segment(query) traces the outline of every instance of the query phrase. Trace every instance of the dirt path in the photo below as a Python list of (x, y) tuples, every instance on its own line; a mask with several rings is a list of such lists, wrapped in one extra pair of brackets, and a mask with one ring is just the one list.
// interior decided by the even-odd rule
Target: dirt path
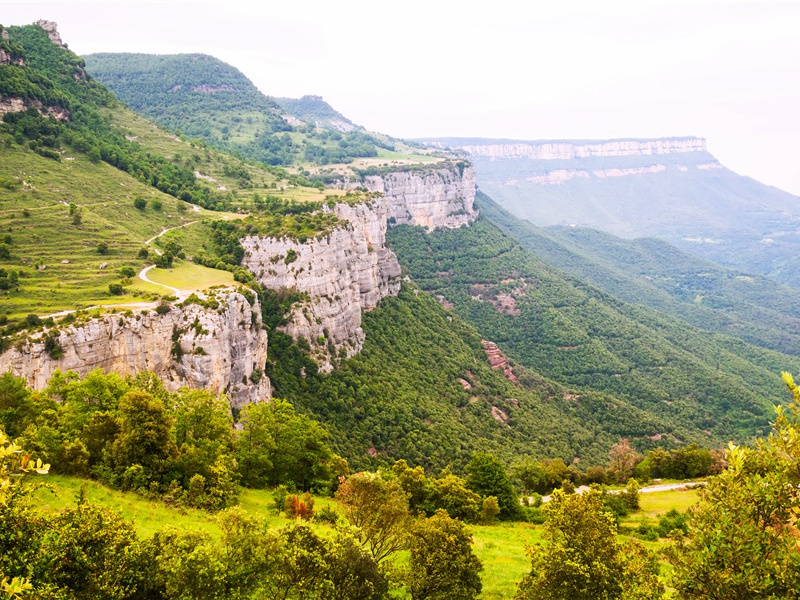
[[(139, 278), (148, 283), (167, 289), (175, 296), (180, 300), (184, 300), (191, 293), (177, 288), (156, 282), (148, 278), (147, 273), (156, 266), (151, 265), (142, 269), (138, 274)], [(128, 303), (105, 305), (94, 305), (83, 308), (79, 310), (94, 310), (99, 308), (106, 309), (120, 308), (129, 309), (136, 308), (147, 309), (156, 307), (159, 302), (135, 302)], [(189, 226), (198, 221), (191, 221), (181, 225), (169, 228), (164, 228), (160, 233), (145, 241), (145, 245), (150, 246), (157, 255), (162, 255), (161, 251), (150, 245), (153, 241), (172, 230)], [(54, 318), (63, 317), (77, 311), (73, 309), (39, 316), (42, 318)]]
[[(186, 299), (190, 292), (184, 291), (177, 288), (154, 281), (147, 277), (147, 273), (155, 267), (155, 265), (151, 265), (146, 267), (145, 267), (139, 272), (138, 277), (148, 283), (167, 289), (180, 300)], [(162, 252), (150, 244), (155, 240), (170, 231), (180, 228), (186, 227), (197, 222), (198, 221), (191, 221), (181, 225), (169, 228), (164, 228), (160, 233), (145, 241), (145, 245), (149, 246), (158, 256), (162, 256)]]
[[(648, 493), (661, 492), (687, 488), (690, 486), (703, 486), (707, 485), (707, 481), (691, 481), (693, 482), (688, 482), (668, 484), (661, 484), (643, 487), (639, 489), (639, 493)], [(590, 489), (589, 486), (584, 485), (575, 489), (575, 493), (581, 494)], [(625, 490), (608, 490), (608, 494), (618, 494)], [(548, 495), (541, 498), (543, 503), (550, 501), (550, 496)]]

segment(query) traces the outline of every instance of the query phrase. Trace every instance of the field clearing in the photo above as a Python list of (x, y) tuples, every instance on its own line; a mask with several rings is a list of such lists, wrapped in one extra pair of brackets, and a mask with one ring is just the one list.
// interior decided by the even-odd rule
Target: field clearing
[[(187, 261), (176, 260), (173, 268), (167, 269), (157, 268), (150, 270), (146, 276), (154, 282), (188, 291), (200, 291), (216, 285), (233, 285), (234, 281), (232, 272), (210, 268)], [(162, 292), (167, 291), (162, 288)]]
[[(119, 510), (125, 518), (132, 521), (139, 536), (147, 538), (164, 526), (173, 526), (180, 529), (205, 531), (216, 539), (221, 534), (214, 515), (196, 509), (174, 508), (159, 502), (153, 502), (133, 493), (112, 490), (94, 481), (58, 475), (28, 479), (50, 487), (55, 491), (50, 491), (44, 486), (35, 492), (36, 503), (45, 510), (60, 511), (74, 505), (81, 488), (85, 485), (88, 501)], [(498, 523), (492, 526), (478, 525), (469, 526), (474, 540), (473, 550), (483, 563), (485, 569), (480, 573), (483, 584), (482, 600), (498, 600), (512, 598), (521, 579), (530, 570), (530, 560), (526, 553), (528, 547), (542, 541), (542, 526), (525, 523)], [(653, 519), (673, 508), (683, 511), (698, 500), (697, 490), (672, 490), (641, 495), (642, 510), (632, 514), (622, 525), (636, 526), (641, 518)], [(267, 519), (270, 527), (279, 528), (290, 524), (291, 520), (274, 512), (271, 491), (242, 489), (238, 505), (248, 513)], [(330, 525), (311, 522), (310, 526), (321, 536), (333, 536), (334, 530)], [(335, 501), (327, 497), (315, 497), (315, 506), (317, 510), (327, 506), (337, 507)], [(662, 549), (668, 541), (663, 539), (656, 542), (641, 542), (652, 551)], [(411, 598), (406, 588), (393, 589), (392, 598)], [(407, 565), (408, 552), (400, 552), (395, 561), (401, 567)], [(669, 565), (662, 563), (662, 578), (672, 570)], [(629, 537), (620, 534), (620, 543)]]

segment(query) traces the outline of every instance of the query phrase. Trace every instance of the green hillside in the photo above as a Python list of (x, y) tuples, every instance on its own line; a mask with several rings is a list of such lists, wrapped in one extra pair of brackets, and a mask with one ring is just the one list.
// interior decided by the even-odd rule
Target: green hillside
[(452, 304), (457, 314), (476, 327), (481, 336), (496, 342), (515, 361), (565, 385), (608, 393), (667, 423), (702, 436), (713, 444), (716, 440), (742, 439), (767, 430), (772, 405), (783, 401), (783, 388), (777, 374), (783, 369), (797, 369), (798, 358), (757, 348), (732, 337), (709, 333), (645, 307), (626, 304), (592, 286), (556, 270), (483, 217), (472, 227), (429, 233), (403, 226), (390, 231), (391, 245), (420, 287)]
[[(249, 212), (267, 213), (296, 205), (317, 206), (330, 195), (302, 185), (305, 181), (278, 168), (262, 169), (202, 144), (177, 137), (121, 106), (101, 84), (85, 74), (82, 59), (51, 42), (40, 26), (10, 27), (7, 45), (25, 64), (0, 64), (0, 96), (21, 99), (27, 110), (6, 114), (0, 124), (0, 214), (5, 225), (0, 244), (0, 319), (11, 327), (30, 314), (39, 316), (100, 305), (137, 305), (167, 291), (123, 274), (127, 269), (137, 272), (149, 262), (139, 254), (147, 241), (167, 229), (180, 228), (180, 243), (189, 257), (202, 249), (210, 252), (212, 221), (237, 219)], [(123, 293), (110, 293), (110, 285), (123, 284)]]
[(391, 465), (400, 457), (435, 471), (449, 465), (460, 472), (474, 451), (491, 451), (510, 464), (521, 456), (562, 457), (568, 465), (576, 459), (586, 464), (604, 464), (610, 446), (624, 436), (640, 439), (645, 446), (649, 437), (661, 433), (685, 440), (718, 441), (698, 432), (696, 427), (671, 423), (660, 415), (653, 415), (606, 394), (587, 391), (579, 393), (544, 378), (519, 364), (512, 366), (518, 384), (491, 368), (477, 331), (413, 285), (405, 285), (398, 298), (385, 298), (377, 309), (365, 315), (366, 342), (362, 351), (328, 376), (316, 374), (314, 367), (294, 346), (286, 350), (280, 337), (271, 337), (271, 357), (268, 371), (278, 396), (289, 398), (297, 407), (325, 423), (332, 435), (333, 447), (358, 469), (379, 465)]
[(476, 205), (488, 219), (545, 261), (627, 302), (643, 304), (680, 318), (699, 328), (734, 336), (752, 344), (796, 356), (800, 355), (800, 292), (762, 276), (750, 275), (722, 267), (689, 254), (665, 242), (652, 238), (626, 240), (597, 230), (577, 227), (540, 228), (507, 212), (485, 194), (478, 194)]
[(349, 131), (360, 128), (318, 96), (307, 95), (298, 99), (286, 98), (274, 98), (275, 102), (287, 113), (308, 124), (313, 124), (319, 127), (341, 131)]
[[(163, 126), (250, 160), (272, 165), (297, 166), (317, 180), (328, 182), (344, 173), (354, 175), (344, 164), (361, 167), (407, 160), (408, 146), (386, 136), (362, 131), (324, 102), (308, 96), (298, 100), (286, 99), (273, 100), (262, 93), (237, 69), (210, 56), (198, 54), (174, 55), (114, 54), (106, 53), (85, 56), (88, 71), (133, 109)], [(331, 128), (334, 121), (341, 126)], [(324, 167), (337, 164), (338, 168)]]

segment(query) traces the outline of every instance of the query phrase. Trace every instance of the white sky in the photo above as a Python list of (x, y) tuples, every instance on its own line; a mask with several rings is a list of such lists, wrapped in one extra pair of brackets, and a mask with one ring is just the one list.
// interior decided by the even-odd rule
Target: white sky
[(800, 170), (795, 150), (800, 140), (800, 3), (689, 3), (672, 1), (596, 2), (450, 1), (331, 0), (326, 2), (288, 0), (254, 3), (231, 0), (224, 2), (43, 2), (0, 2), (0, 24), (21, 26), (40, 18), (57, 21), (63, 40), (78, 54), (107, 51), (161, 53), (204, 52), (240, 68), (264, 93), (275, 96), (319, 94), (344, 115), (367, 128), (399, 137), (472, 136), (535, 139), (646, 137), (697, 135), (707, 138), (709, 150), (729, 168), (800, 195)]

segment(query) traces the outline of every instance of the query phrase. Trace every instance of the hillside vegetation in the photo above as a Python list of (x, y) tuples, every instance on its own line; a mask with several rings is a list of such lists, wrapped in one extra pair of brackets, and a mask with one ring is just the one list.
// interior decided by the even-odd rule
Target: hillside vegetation
[(680, 318), (700, 328), (733, 336), (758, 346), (797, 356), (800, 352), (800, 293), (763, 276), (751, 275), (725, 268), (687, 253), (658, 239), (650, 238), (627, 240), (593, 229), (574, 227), (541, 228), (511, 215), (485, 194), (478, 194), (476, 205), (487, 218), (543, 260), (627, 302), (643, 304)]
[(399, 152), (408, 152), (409, 147), (401, 142), (357, 128), (327, 104), (309, 97), (297, 100), (287, 99), (273, 100), (262, 93), (239, 70), (212, 57), (200, 54), (171, 55), (116, 54), (106, 53), (86, 56), (87, 69), (122, 101), (135, 110), (163, 126), (250, 160), (271, 165), (300, 165), (306, 174), (326, 183), (341, 175), (342, 169), (321, 169), (326, 165), (345, 165), (364, 158), (381, 163), (404, 158)]
[(688, 438), (665, 430), (658, 437), (676, 437), (684, 441), (743, 439), (767, 430), (770, 406), (780, 402), (782, 390), (775, 373), (797, 364), (797, 358), (753, 347), (737, 339), (706, 332), (646, 308), (623, 303), (600, 290), (557, 271), (483, 217), (469, 228), (428, 232), (404, 226), (390, 230), (390, 240), (401, 261), (422, 288), (451, 304), (455, 312), (478, 330), (482, 336), (497, 343), (516, 362), (565, 385), (606, 392), (692, 435)]

